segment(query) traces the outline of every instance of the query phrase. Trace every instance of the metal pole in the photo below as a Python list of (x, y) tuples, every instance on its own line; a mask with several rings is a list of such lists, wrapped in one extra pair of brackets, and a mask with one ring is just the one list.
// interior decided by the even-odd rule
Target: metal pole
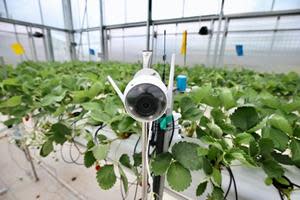
[(207, 49), (206, 62), (206, 66), (209, 66), (210, 64), (210, 59), (211, 43), (212, 39), (214, 30), (214, 21), (212, 18), (210, 26), (211, 33), (209, 34), (208, 45)]
[(214, 67), (216, 67), (217, 58), (218, 54), (219, 44), (219, 40), (221, 28), (222, 20), (223, 16), (223, 12), (224, 4), (225, 0), (222, 0), (221, 5), (221, 6), (218, 22), (218, 28), (216, 38), (215, 48), (214, 51), (213, 66)]
[(279, 24), (280, 20), (280, 16), (279, 15), (276, 19), (276, 21), (274, 29), (272, 36), (271, 44), (270, 45), (269, 56), (270, 56), (273, 50), (274, 43), (276, 38), (276, 34)]
[(150, 49), (150, 28), (152, 21), (152, 0), (148, 0), (148, 10), (147, 25), (146, 41), (146, 50), (149, 51)]
[(269, 10), (273, 11), (274, 10), (275, 0), (273, 0), (271, 5), (271, 9)]
[(223, 34), (221, 45), (220, 50), (220, 56), (218, 61), (218, 65), (222, 67), (223, 67), (224, 61), (224, 56), (226, 44), (227, 35), (228, 33), (229, 20), (227, 17), (225, 20), (225, 24)]
[[(46, 56), (46, 60), (49, 61), (50, 61), (50, 58), (48, 49), (46, 40), (45, 35), (46, 35), (45, 33), (45, 29), (43, 28), (41, 28), (43, 35), (43, 39), (44, 51)], [(42, 25), (45, 25), (44, 22), (43, 14), (41, 4), (41, 0), (38, 0), (39, 8), (40, 12), (41, 20)]]
[[(73, 30), (73, 24), (72, 13), (71, 4), (70, 0), (63, 0), (62, 2), (64, 18), (65, 28), (71, 30)], [(67, 38), (69, 47), (69, 51), (71, 59), (72, 60), (76, 60), (77, 56), (76, 55), (76, 50), (74, 45), (73, 45), (75, 41), (74, 38), (74, 33), (69, 32), (69, 33), (66, 34), (68, 35)]]
[(55, 60), (54, 56), (54, 52), (53, 48), (52, 39), (51, 31), (50, 29), (46, 29), (46, 35), (47, 41), (49, 52), (49, 59), (50, 61), (54, 61)]
[(26, 145), (24, 149), (25, 157), (29, 159), (28, 160), (30, 163), (34, 176), (36, 182), (39, 181), (39, 177), (38, 176), (34, 165), (33, 162), (30, 152), (27, 145)]
[(148, 155), (147, 149), (148, 137), (148, 133), (149, 125), (147, 122), (143, 122), (142, 127), (142, 200), (147, 200), (148, 190), (148, 178), (147, 167), (148, 163), (146, 163), (146, 158)]
[(102, 59), (105, 60), (107, 59), (107, 53), (105, 45), (104, 30), (105, 32), (103, 25), (104, 25), (103, 14), (103, 4), (102, 0), (99, 0), (99, 4), (100, 20), (100, 45), (102, 53)]
[(6, 0), (3, 0), (4, 5), (6, 14), (7, 19), (8, 18), (10, 18), (9, 15), (7, 4)]

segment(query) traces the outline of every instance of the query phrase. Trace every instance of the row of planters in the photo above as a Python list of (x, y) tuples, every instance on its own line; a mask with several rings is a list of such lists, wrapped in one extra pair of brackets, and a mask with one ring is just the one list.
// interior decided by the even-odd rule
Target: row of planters
[[(188, 78), (188, 83), (192, 88), (191, 93), (175, 94), (174, 110), (182, 115), (178, 123), (184, 128), (181, 134), (194, 140), (181, 141), (170, 147), (169, 152), (160, 154), (152, 153), (150, 166), (153, 175), (166, 175), (167, 181), (170, 187), (179, 192), (183, 191), (189, 187), (192, 181), (191, 171), (203, 171), (206, 176), (199, 184), (195, 192), (197, 196), (201, 196), (208, 189), (207, 199), (225, 199), (229, 193), (222, 186), (222, 170), (228, 171), (230, 175), (230, 182), (236, 186), (231, 166), (238, 163), (246, 167), (261, 169), (265, 174), (265, 184), (275, 187), (281, 196), (290, 199), (290, 195), (299, 185), (290, 181), (289, 177), (285, 176), (286, 166), (300, 167), (300, 77), (297, 73), (279, 74), (258, 73), (248, 70), (235, 70), (208, 68), (200, 66), (194, 66), (193, 68), (177, 67), (176, 74), (186, 74)], [(95, 63), (89, 62), (46, 63), (24, 62), (15, 68), (8, 66), (0, 66), (0, 112), (10, 117), (4, 123), (8, 128), (20, 123), (24, 117), (33, 117), (35, 124), (34, 130), (22, 143), (40, 148), (40, 156), (47, 156), (52, 153), (55, 145), (63, 145), (67, 142), (74, 143), (75, 137), (82, 136), (86, 139), (87, 145), (84, 155), (84, 163), (86, 167), (98, 166), (96, 177), (100, 187), (104, 189), (110, 189), (117, 181), (116, 171), (119, 171), (121, 183), (126, 193), (128, 192), (128, 181), (123, 168), (131, 169), (136, 176), (139, 184), (141, 177), (141, 152), (136, 152), (132, 155), (123, 154), (118, 162), (108, 163), (107, 157), (111, 144), (116, 141), (124, 142), (133, 134), (141, 134), (141, 125), (126, 114), (122, 104), (106, 80), (106, 76), (110, 75), (116, 80), (118, 85), (123, 89), (141, 65), (112, 62)], [(109, 127), (115, 134), (115, 138), (108, 138), (99, 131), (105, 126)], [(87, 126), (98, 127), (96, 133), (89, 133)], [(162, 66), (156, 64), (155, 69), (162, 73)]]

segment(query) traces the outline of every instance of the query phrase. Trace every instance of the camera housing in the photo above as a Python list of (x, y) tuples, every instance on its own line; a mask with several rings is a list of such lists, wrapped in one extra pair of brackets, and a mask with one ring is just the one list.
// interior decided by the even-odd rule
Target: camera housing
[(161, 117), (165, 112), (167, 108), (167, 88), (163, 82), (162, 82), (160, 77), (158, 73), (154, 70), (149, 68), (144, 68), (136, 73), (134, 77), (128, 84), (125, 89), (124, 94), (124, 104), (126, 110), (130, 116), (138, 121), (147, 122), (154, 121)]

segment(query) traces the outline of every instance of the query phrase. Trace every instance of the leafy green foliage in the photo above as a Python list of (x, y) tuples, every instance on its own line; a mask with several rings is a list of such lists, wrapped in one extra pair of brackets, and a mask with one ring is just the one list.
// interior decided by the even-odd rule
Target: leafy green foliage
[(151, 169), (155, 176), (163, 175), (167, 170), (169, 167), (172, 160), (172, 156), (171, 154), (167, 152), (168, 153), (164, 153), (156, 155), (154, 159), (152, 160), (151, 165)]
[(96, 146), (94, 146), (92, 151), (95, 158), (100, 161), (101, 160), (107, 159), (106, 158), (108, 153), (109, 147), (109, 145), (107, 144), (99, 144)]
[(257, 112), (255, 108), (253, 107), (238, 107), (230, 117), (231, 120), (235, 127), (236, 127), (242, 131), (246, 131), (251, 128), (255, 126), (259, 121), (259, 117)]
[[(192, 89), (189, 94), (175, 94), (174, 109), (182, 115), (178, 122), (183, 128), (181, 133), (191, 137), (188, 142), (179, 142), (172, 147), (171, 152), (158, 155), (151, 161), (153, 173), (160, 174), (167, 172), (167, 179), (171, 187), (181, 191), (187, 188), (191, 181), (190, 170), (198, 170), (203, 169), (206, 175), (203, 183), (199, 184), (197, 191), (198, 195), (202, 194), (209, 183), (214, 187), (207, 199), (223, 199), (223, 190), (221, 189), (222, 175), (220, 170), (231, 165), (237, 161), (246, 166), (261, 167), (274, 184), (283, 182), (284, 169), (281, 165), (300, 166), (300, 152), (299, 148), (300, 126), (299, 114), (300, 110), (300, 77), (297, 73), (279, 74), (260, 73), (242, 69), (228, 70), (196, 66), (192, 68), (182, 67), (176, 68), (176, 74), (186, 74)], [(0, 67), (0, 113), (11, 117), (3, 123), (9, 127), (21, 122), (23, 117), (32, 116), (37, 123), (32, 143), (41, 145), (40, 155), (45, 157), (52, 152), (55, 144), (63, 145), (66, 141), (73, 142), (75, 137), (85, 134), (87, 142), (87, 150), (84, 156), (85, 167), (91, 167), (96, 161), (105, 159), (112, 142), (121, 139), (126, 139), (132, 134), (140, 134), (141, 126), (125, 113), (122, 103), (106, 80), (107, 75), (111, 75), (123, 91), (135, 71), (140, 68), (140, 64), (131, 64), (111, 62), (100, 63), (88, 62), (44, 63), (25, 62), (14, 68), (10, 66)], [(133, 163), (128, 155), (121, 155), (118, 166), (121, 181), (126, 191), (128, 187), (128, 180), (120, 165), (126, 166), (138, 176), (138, 170), (141, 163), (141, 153), (135, 153), (133, 157)], [(97, 177), (100, 187), (107, 189), (113, 186), (115, 177), (113, 166), (106, 167), (97, 172)], [(87, 134), (83, 127), (88, 125), (95, 127), (105, 125), (115, 133), (116, 138), (109, 138), (98, 131), (97, 137), (93, 138), (94, 133)], [(160, 72), (163, 66), (158, 64), (155, 68)], [(96, 146), (92, 140), (99, 140)], [(176, 180), (182, 174), (183, 179)], [(198, 138), (193, 138), (196, 131)]]
[(85, 167), (89, 168), (90, 167), (95, 163), (96, 159), (94, 156), (92, 151), (87, 151), (84, 155), (84, 163)]
[(189, 170), (187, 169), (178, 162), (173, 162), (170, 166), (167, 172), (167, 180), (171, 188), (179, 192), (184, 190), (189, 187), (192, 181), (192, 178)]
[(172, 148), (172, 153), (175, 159), (176, 160), (186, 168), (192, 170), (196, 170), (201, 169), (202, 165), (202, 162), (197, 153), (197, 151), (198, 147), (200, 146), (194, 143), (186, 142), (177, 142)]
[(113, 165), (105, 165), (98, 171), (97, 172), (96, 178), (99, 185), (102, 189), (107, 190), (113, 187), (113, 186), (116, 182), (116, 177)]
[(196, 196), (200, 196), (205, 192), (207, 185), (207, 181), (203, 181), (205, 182), (200, 183), (197, 188), (196, 192)]

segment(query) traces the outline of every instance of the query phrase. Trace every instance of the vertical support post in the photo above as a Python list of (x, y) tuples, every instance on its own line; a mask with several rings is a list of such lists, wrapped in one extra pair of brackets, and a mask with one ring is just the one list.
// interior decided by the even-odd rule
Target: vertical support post
[(272, 36), (271, 44), (270, 45), (269, 56), (270, 56), (273, 50), (274, 42), (275, 42), (276, 34), (279, 24), (280, 20), (280, 16), (277, 16), (275, 25), (274, 30)]
[(142, 200), (147, 200), (148, 192), (148, 178), (147, 167), (148, 163), (146, 163), (146, 158), (148, 155), (147, 149), (149, 125), (149, 123), (145, 122), (143, 122), (142, 127)]
[(223, 67), (224, 61), (224, 56), (226, 44), (227, 36), (228, 32), (229, 20), (227, 17), (225, 20), (225, 24), (223, 34), (220, 50), (220, 56), (218, 62), (218, 66), (219, 66)]
[[(45, 36), (46, 35), (45, 30), (43, 27), (42, 29), (41, 29), (44, 36), (43, 39), (44, 52), (45, 52), (47, 62), (48, 61), (50, 61), (50, 58), (47, 44)], [(38, 0), (39, 9), (40, 13), (41, 21), (42, 25), (46, 25), (44, 23), (43, 13), (41, 4), (41, 0)]]
[(24, 148), (25, 157), (27, 158), (31, 166), (36, 183), (38, 180), (39, 182), (39, 177), (38, 177), (33, 161), (28, 147), (27, 144)]
[(54, 55), (53, 45), (52, 42), (51, 30), (50, 29), (46, 29), (46, 36), (48, 49), (49, 59), (50, 61), (54, 61), (55, 60)]
[(212, 39), (214, 30), (214, 21), (212, 18), (211, 22), (210, 27), (211, 32), (210, 32), (208, 40), (208, 44), (206, 58), (206, 66), (209, 66), (210, 64), (210, 59), (211, 43)]
[(6, 14), (6, 17), (9, 18), (10, 18), (9, 15), (7, 4), (6, 0), (3, 0), (5, 10)]
[(37, 60), (37, 55), (36, 48), (33, 36), (32, 35), (32, 27), (28, 27), (28, 25), (26, 28), (27, 30), (29, 42), (32, 55), (33, 60), (37, 61), (38, 59)]
[(225, 0), (222, 0), (221, 5), (221, 7), (219, 15), (218, 24), (218, 28), (216, 38), (214, 53), (213, 63), (213, 67), (216, 67), (217, 61), (218, 52), (219, 46), (219, 40), (221, 28), (222, 20), (223, 16), (223, 12), (224, 4)]
[(99, 4), (100, 20), (100, 46), (102, 53), (102, 58), (103, 60), (107, 60), (108, 59), (107, 54), (108, 56), (107, 50), (107, 46), (105, 45), (105, 41), (107, 41), (107, 38), (105, 32), (104, 25), (103, 12), (104, 8), (103, 10), (103, 4), (102, 0), (99, 0)]
[(274, 9), (275, 1), (277, 0), (273, 0), (271, 5), (271, 9), (269, 10), (273, 11)]
[(73, 25), (72, 12), (71, 5), (71, 1), (69, 0), (63, 0), (62, 3), (63, 8), (64, 20), (65, 28), (69, 30), (69, 31), (67, 34), (67, 39), (69, 47), (69, 49), (71, 60), (75, 60), (77, 59), (76, 54), (76, 50), (74, 45), (75, 41), (74, 38)]
[(147, 25), (146, 40), (146, 50), (149, 51), (150, 49), (150, 27), (152, 23), (152, 0), (148, 0), (148, 9), (147, 13), (148, 11), (147, 15), (148, 14), (147, 21)]

